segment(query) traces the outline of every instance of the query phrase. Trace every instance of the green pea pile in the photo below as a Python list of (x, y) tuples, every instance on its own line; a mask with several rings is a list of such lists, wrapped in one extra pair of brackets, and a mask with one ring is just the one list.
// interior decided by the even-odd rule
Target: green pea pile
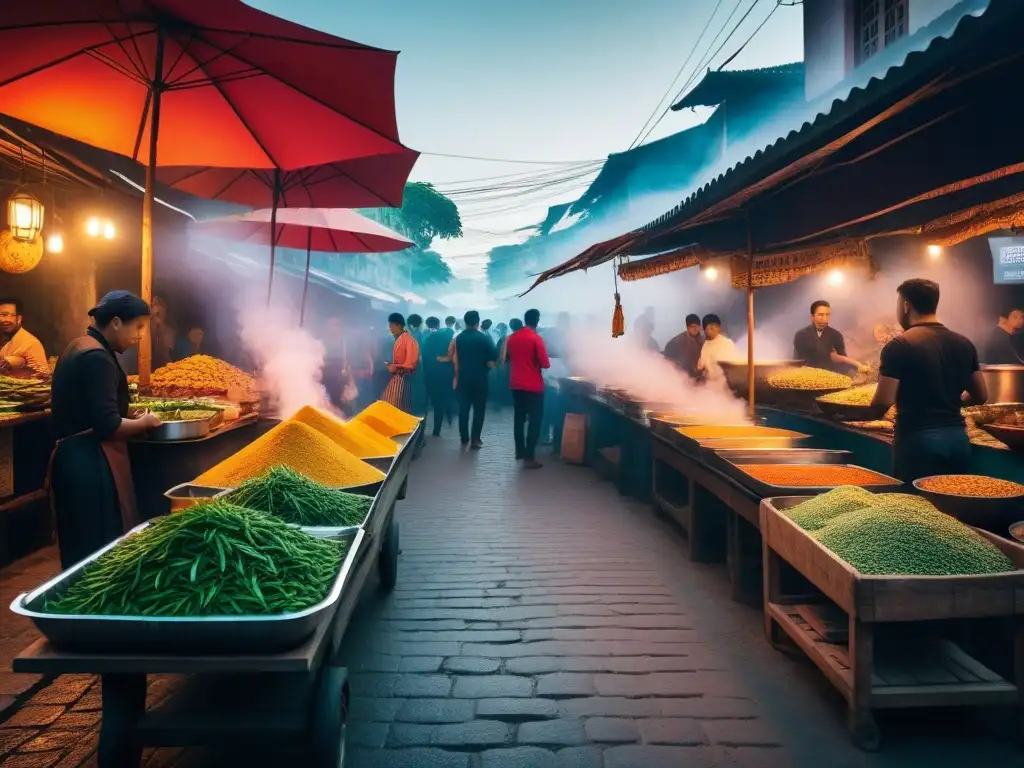
[(942, 513), (918, 497), (893, 494), (896, 498), (877, 496), (874, 504), (834, 516), (810, 535), (861, 573), (871, 575), (928, 575), (937, 576), (1000, 573), (1015, 570), (1012, 561), (990, 542), (969, 527)]
[(814, 531), (823, 527), (829, 520), (838, 515), (864, 508), (875, 501), (874, 495), (861, 487), (853, 486), (843, 486), (812, 498), (782, 512), (805, 530)]
[(361, 525), (365, 519), (372, 503), (372, 498), (346, 492), (323, 485), (285, 466), (274, 466), (261, 475), (243, 483), (235, 490), (223, 497), (224, 501), (246, 508), (268, 513), (289, 523), (307, 527), (340, 527)]
[(348, 545), (311, 536), (272, 516), (216, 500), (152, 522), (147, 528), (126, 538), (85, 568), (83, 575), (62, 595), (46, 604), (45, 611), (59, 614), (185, 617), (283, 614), (304, 610), (324, 600), (335, 580)]

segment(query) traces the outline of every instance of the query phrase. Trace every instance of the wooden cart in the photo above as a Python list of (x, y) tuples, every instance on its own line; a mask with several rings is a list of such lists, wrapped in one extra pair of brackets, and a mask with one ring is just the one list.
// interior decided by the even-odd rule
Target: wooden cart
[[(399, 527), (393, 512), (399, 488), (404, 488), (419, 426), (397, 458), (377, 500), (378, 513), (368, 518), (354, 568), (335, 610), (327, 616), (301, 646), (283, 653), (222, 655), (120, 654), (77, 653), (58, 650), (45, 639), (38, 640), (13, 660), (15, 672), (50, 675), (71, 674), (100, 674), (103, 700), (98, 756), (100, 768), (138, 768), (143, 747), (213, 746), (234, 740), (251, 747), (307, 746), (316, 768), (338, 768), (344, 765), (349, 692), (346, 669), (337, 654), (347, 626), (370, 574), (376, 567), (382, 588), (389, 590), (396, 584), (400, 550)], [(147, 676), (161, 674), (190, 675), (182, 690), (154, 710), (146, 711)]]
[[(811, 659), (846, 699), (848, 706), (848, 726), (857, 745), (866, 750), (878, 749), (881, 737), (873, 715), (874, 710), (917, 707), (1003, 705), (1017, 706), (1017, 720), (1024, 730), (1024, 547), (983, 531), (977, 531), (1010, 557), (1019, 570), (1007, 573), (970, 576), (865, 576), (822, 546), (780, 511), (803, 501), (806, 497), (764, 499), (760, 508), (763, 545), (765, 632), (774, 647), (786, 635)], [(1012, 624), (1013, 675), (1007, 680), (973, 658), (927, 622), (1001, 618)], [(904, 632), (917, 627), (921, 631), (909, 653), (881, 654), (877, 635), (889, 624), (898, 624)], [(820, 594), (796, 594), (785, 586), (787, 565), (801, 574)]]

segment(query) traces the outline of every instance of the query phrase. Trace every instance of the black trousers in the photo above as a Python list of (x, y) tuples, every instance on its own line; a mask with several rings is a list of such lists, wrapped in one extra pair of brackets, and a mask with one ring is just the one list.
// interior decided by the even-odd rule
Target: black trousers
[[(459, 426), (460, 438), (463, 443), (471, 441), (476, 442), (480, 441), (487, 404), (488, 390), (488, 383), (486, 377), (478, 382), (460, 382), (458, 390), (459, 410)], [(470, 429), (470, 413), (472, 409), (472, 426)]]
[(453, 415), (451, 406), (454, 396), (451, 377), (447, 379), (433, 380), (428, 383), (428, 392), (431, 410), (433, 411), (433, 434), (439, 435), (445, 420)]
[(544, 411), (544, 393), (513, 390), (512, 394), (514, 411), (514, 434), (516, 457), (533, 462), (540, 435)]

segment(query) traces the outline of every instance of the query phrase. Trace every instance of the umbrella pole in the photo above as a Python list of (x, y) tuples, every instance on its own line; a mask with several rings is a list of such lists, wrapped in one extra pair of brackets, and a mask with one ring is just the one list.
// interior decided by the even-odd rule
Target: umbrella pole
[(747, 366), (749, 402), (749, 413), (752, 420), (756, 415), (756, 402), (755, 393), (756, 385), (754, 343), (754, 299), (753, 276), (753, 250), (749, 219), (748, 214), (747, 223), (747, 264), (748, 268), (747, 283)]
[(271, 231), (270, 258), (268, 282), (267, 297), (267, 305), (269, 308), (271, 300), (275, 263), (275, 256), (276, 242), (277, 238), (276, 233), (277, 211), (279, 203), (280, 189), (280, 169), (274, 168), (273, 194), (271, 216)]
[(304, 326), (304, 318), (307, 296), (311, 262), (311, 247), (312, 229), (310, 226), (307, 230), (307, 249), (304, 279), (300, 310), (300, 327)]
[[(154, 75), (155, 79), (151, 86), (151, 107), (148, 163), (146, 170), (142, 217), (141, 286), (141, 298), (149, 304), (152, 300), (153, 226), (154, 187), (156, 182), (157, 153), (162, 91), (162, 77), (164, 50), (164, 35), (162, 27), (158, 27), (155, 57)], [(145, 328), (139, 341), (138, 360), (139, 386), (144, 388), (149, 386), (152, 366), (152, 333), (150, 328)]]

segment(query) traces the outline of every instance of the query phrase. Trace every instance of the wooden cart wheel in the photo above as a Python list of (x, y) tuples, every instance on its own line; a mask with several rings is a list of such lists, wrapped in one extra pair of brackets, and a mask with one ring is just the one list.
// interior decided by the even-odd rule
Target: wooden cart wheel
[(345, 761), (347, 723), (349, 707), (349, 690), (346, 668), (328, 665), (322, 671), (319, 679), (313, 704), (312, 721), (312, 745), (315, 765), (319, 768), (343, 768)]
[(870, 711), (859, 711), (850, 708), (847, 712), (847, 725), (854, 743), (860, 749), (867, 752), (874, 752), (879, 749), (881, 742), (881, 734), (874, 717)]
[(404, 500), (406, 498), (408, 482), (408, 476), (403, 481), (397, 493), (396, 499), (400, 500)]
[(382, 587), (389, 591), (393, 589), (397, 581), (398, 571), (398, 560), (400, 552), (399, 524), (393, 517), (389, 523), (379, 554), (378, 566), (380, 582)]

